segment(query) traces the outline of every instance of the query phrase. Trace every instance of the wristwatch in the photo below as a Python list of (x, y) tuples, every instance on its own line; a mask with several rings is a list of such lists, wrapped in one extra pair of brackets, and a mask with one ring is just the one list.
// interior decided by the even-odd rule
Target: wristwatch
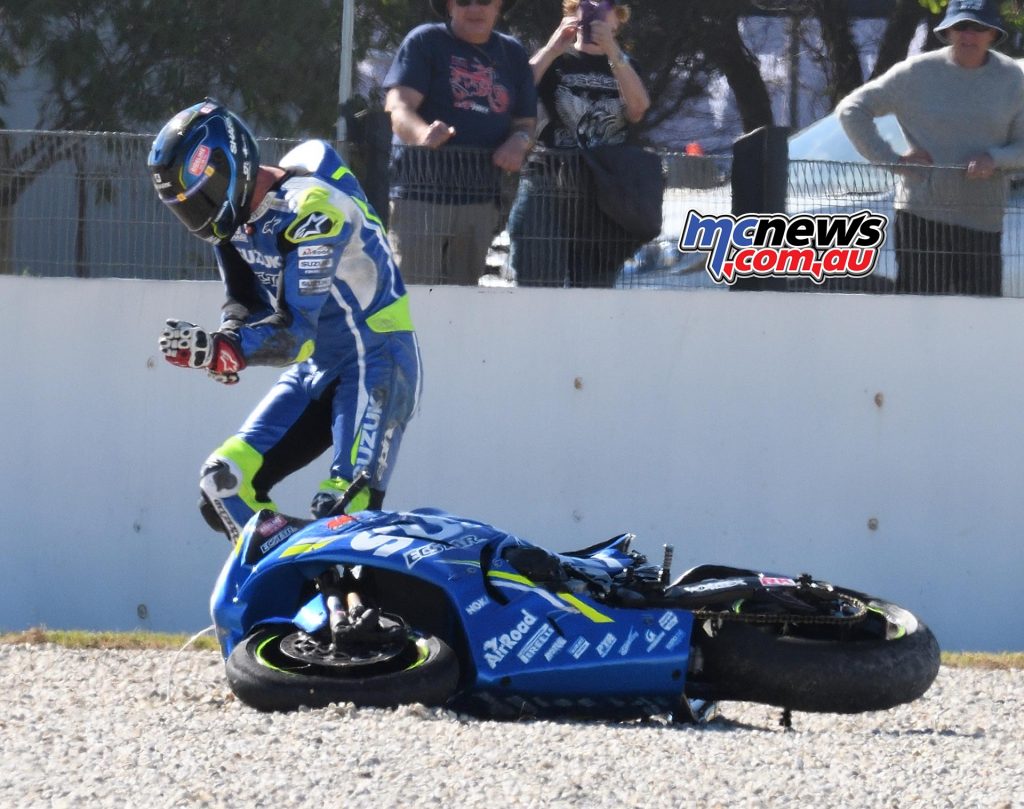
[(625, 53), (620, 49), (615, 57), (609, 57), (608, 60), (609, 65), (612, 70), (619, 66), (627, 65), (627, 58)]
[(526, 131), (521, 129), (517, 129), (511, 134), (514, 136), (518, 136), (522, 137), (525, 141), (528, 147), (532, 145), (533, 141), (532, 137)]

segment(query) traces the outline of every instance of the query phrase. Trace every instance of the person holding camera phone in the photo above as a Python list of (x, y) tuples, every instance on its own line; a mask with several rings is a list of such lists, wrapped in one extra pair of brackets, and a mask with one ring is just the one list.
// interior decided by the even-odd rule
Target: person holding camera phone
[(528, 159), (510, 217), (511, 265), (521, 285), (587, 286), (610, 287), (621, 264), (641, 246), (635, 238), (603, 214), (585, 187), (580, 149), (592, 146), (625, 143), (631, 125), (641, 122), (651, 103), (635, 63), (619, 45), (617, 35), (630, 16), (630, 7), (608, 0), (562, 0), (563, 18), (549, 39), (530, 59), (539, 99), (537, 151)]

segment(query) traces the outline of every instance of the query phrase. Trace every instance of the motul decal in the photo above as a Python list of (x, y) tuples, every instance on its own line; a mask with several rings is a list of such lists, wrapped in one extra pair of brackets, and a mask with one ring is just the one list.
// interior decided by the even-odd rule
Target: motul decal
[(189, 163), (188, 172), (194, 176), (198, 176), (202, 175), (209, 161), (210, 149), (206, 145), (200, 144), (193, 153)]

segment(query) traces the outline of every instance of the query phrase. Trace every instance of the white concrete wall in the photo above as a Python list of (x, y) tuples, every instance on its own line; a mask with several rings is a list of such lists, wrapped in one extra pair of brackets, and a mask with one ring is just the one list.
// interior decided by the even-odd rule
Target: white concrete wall
[[(664, 541), (676, 545), (676, 571), (703, 561), (813, 574), (892, 598), (919, 612), (949, 649), (1024, 649), (1024, 625), (1019, 606), (1024, 565), (1022, 478), (1024, 301), (706, 292), (515, 290), (416, 287), (411, 294), (426, 370), (423, 406), (408, 431), (387, 502), (392, 509), (431, 505), (485, 520), (562, 551), (626, 530), (639, 533), (639, 548), (658, 558)], [(166, 316), (215, 325), (221, 293), (216, 283), (2, 278), (0, 295), (0, 628), (63, 627), (197, 631), (208, 623), (207, 597), (228, 545), (205, 526), (195, 509), (197, 469), (207, 453), (235, 429), (277, 374), (269, 369), (248, 369), (239, 385), (230, 389), (162, 362), (155, 341)], [(318, 463), (278, 488), (275, 498), (284, 509), (301, 514), (327, 465)]]

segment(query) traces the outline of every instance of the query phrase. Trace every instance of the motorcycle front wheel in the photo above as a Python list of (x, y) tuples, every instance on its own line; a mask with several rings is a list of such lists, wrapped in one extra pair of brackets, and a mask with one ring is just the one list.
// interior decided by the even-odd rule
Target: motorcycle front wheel
[(697, 671), (693, 673), (703, 696), (713, 699), (756, 702), (804, 712), (854, 713), (883, 710), (917, 699), (927, 691), (939, 671), (940, 649), (932, 632), (910, 612), (891, 603), (853, 591), (840, 590), (870, 605), (866, 619), (854, 625), (801, 623), (797, 615), (790, 624), (763, 624), (725, 621), (715, 630), (696, 629)]
[(361, 649), (358, 656), (340, 658), (327, 656), (308, 635), (292, 626), (270, 626), (257, 629), (236, 646), (226, 661), (226, 673), (231, 690), (246, 704), (263, 711), (289, 711), (303, 706), (317, 708), (344, 701), (359, 706), (389, 707), (412, 703), (440, 706), (456, 692), (459, 676), (459, 662), (451, 648), (439, 638), (412, 630), (404, 642), (379, 650)]

